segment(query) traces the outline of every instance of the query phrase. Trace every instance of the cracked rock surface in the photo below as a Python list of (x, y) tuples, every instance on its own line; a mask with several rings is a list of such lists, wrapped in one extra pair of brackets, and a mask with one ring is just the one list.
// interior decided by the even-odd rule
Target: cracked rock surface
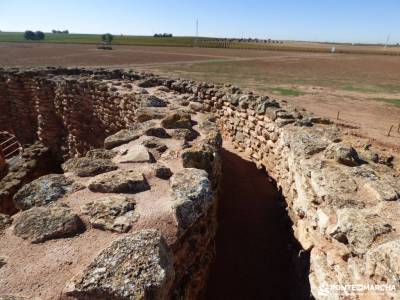
[(99, 256), (92, 262), (81, 277), (76, 279), (68, 289), (67, 295), (81, 299), (166, 299), (168, 291), (172, 283), (174, 276), (172, 254), (159, 232), (152, 230), (145, 230), (116, 240), (107, 248), (101, 252)]
[(49, 206), (47, 207), (35, 207), (25, 211), (21, 212), (15, 221), (14, 228), (14, 233), (21, 238), (29, 240), (32, 243), (41, 243), (49, 240), (73, 236), (82, 230), (82, 224), (80, 218), (69, 209), (65, 207), (53, 206)]

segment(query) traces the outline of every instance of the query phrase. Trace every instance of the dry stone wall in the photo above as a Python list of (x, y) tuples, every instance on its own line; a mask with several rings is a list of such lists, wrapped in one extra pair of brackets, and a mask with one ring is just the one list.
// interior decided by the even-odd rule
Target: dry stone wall
[[(399, 240), (400, 186), (400, 174), (387, 159), (370, 150), (370, 144), (356, 150), (352, 146), (352, 137), (346, 136), (329, 120), (316, 117), (306, 112), (301, 112), (285, 103), (243, 92), (232, 86), (219, 87), (205, 84), (195, 84), (187, 82), (173, 83), (171, 87), (181, 92), (194, 92), (193, 101), (188, 103), (189, 107), (196, 107), (200, 105), (202, 110), (214, 112), (225, 138), (232, 140), (239, 151), (243, 151), (260, 167), (264, 167), (276, 181), (286, 200), (295, 235), (305, 251), (310, 251), (310, 285), (313, 296), (318, 299), (339, 299), (345, 296), (354, 297), (389, 299), (397, 299), (400, 291), (400, 262), (397, 258)], [(350, 287), (345, 292), (335, 288), (351, 285), (361, 287), (362, 292), (356, 291)]]
[[(97, 82), (101, 90), (92, 91), (86, 83), (68, 82), (58, 82), (61, 78), (43, 79), (43, 74), (30, 79), (45, 86), (34, 93), (37, 128), (36, 134), (41, 142), (25, 147), (16, 169), (20, 172), (27, 171), (21, 167), (27, 163), (23, 158), (40, 146), (47, 151), (47, 158), (52, 156), (49, 150), (70, 158), (62, 164), (63, 174), (49, 174), (36, 179), (27, 177), (11, 190), (6, 188), (18, 175), (10, 172), (0, 186), (2, 191), (7, 191), (7, 199), (1, 200), (14, 208), (2, 211), (13, 216), (0, 214), (0, 257), (3, 264), (0, 268), (0, 297), (34, 299), (198, 299), (204, 291), (210, 265), (215, 256), (214, 241), (216, 230), (216, 215), (220, 170), (219, 151), (222, 145), (217, 126), (210, 115), (201, 113), (196, 114), (174, 102), (176, 94), (150, 88), (151, 95), (137, 87), (122, 87), (117, 80), (113, 85), (105, 79)], [(147, 120), (136, 121), (135, 109), (140, 106)], [(117, 90), (124, 94), (114, 102), (106, 94)], [(120, 111), (115, 105), (128, 97), (127, 116), (123, 107)], [(64, 136), (60, 143), (53, 143), (58, 129), (63, 129)], [(91, 113), (102, 121), (97, 127), (92, 127)], [(26, 136), (14, 128), (16, 134), (21, 140)], [(153, 118), (149, 113), (156, 111), (159, 117)]]
[[(326, 291), (333, 285), (385, 285), (386, 289), (379, 292), (379, 297), (390, 300), (398, 297), (400, 289), (399, 231), (400, 199), (400, 183), (399, 174), (392, 161), (366, 145), (360, 148), (351, 136), (346, 135), (330, 121), (296, 109), (284, 102), (246, 92), (232, 85), (218, 85), (182, 80), (172, 80), (152, 75), (123, 70), (49, 69), (23, 71), (7, 69), (0, 73), (0, 109), (6, 113), (0, 115), (0, 130), (13, 131), (24, 143), (38, 139), (60, 157), (67, 158), (83, 155), (91, 149), (101, 147), (106, 136), (105, 148), (113, 148), (138, 138), (138, 133), (124, 130), (136, 122), (155, 121), (169, 131), (171, 122), (178, 123), (182, 130), (187, 119), (175, 116), (165, 119), (162, 102), (149, 98), (148, 91), (156, 90), (173, 96), (171, 102), (195, 114), (209, 113), (213, 115), (224, 137), (231, 140), (239, 151), (245, 152), (260, 168), (264, 167), (277, 184), (286, 200), (295, 235), (305, 251), (310, 253), (310, 269), (309, 276), (312, 294), (316, 299), (340, 299), (344, 294)], [(205, 247), (200, 257), (187, 254), (193, 251), (188, 238), (178, 239), (172, 247), (173, 257), (181, 263), (174, 266), (175, 281), (166, 277), (164, 282), (166, 290), (175, 291), (176, 295), (197, 295), (200, 284), (183, 286), (182, 282), (202, 282), (212, 255), (213, 234), (215, 230), (215, 208), (202, 201), (188, 210), (184, 201), (177, 193), (176, 217), (182, 236), (200, 234), (196, 240)], [(212, 167), (214, 148), (221, 145), (212, 122), (202, 122), (202, 128), (207, 129), (208, 143), (199, 141), (182, 151), (182, 167), (207, 170), (210, 179), (218, 178), (218, 166)], [(99, 258), (88, 270), (87, 274), (70, 294), (90, 293), (89, 284), (96, 266), (102, 267), (105, 263)], [(155, 233), (144, 233), (158, 249), (164, 249), (162, 239)], [(363, 293), (348, 291), (350, 296), (377, 297), (376, 291), (369, 290)], [(172, 135), (194, 140), (193, 132), (173, 131)], [(111, 246), (124, 249), (125, 240)], [(164, 260), (167, 269), (171, 266), (166, 252)], [(152, 128), (152, 134), (165, 134), (162, 130)], [(163, 146), (152, 145), (158, 149)]]

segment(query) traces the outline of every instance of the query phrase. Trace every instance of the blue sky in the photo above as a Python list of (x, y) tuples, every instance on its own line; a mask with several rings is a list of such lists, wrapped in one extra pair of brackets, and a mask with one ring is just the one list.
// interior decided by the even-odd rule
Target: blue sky
[(201, 36), (232, 37), (250, 37), (301, 40), (351, 42), (384, 42), (389, 33), (391, 42), (400, 42), (400, 0), (283, 0), (279, 1), (233, 0), (164, 0), (107, 0), (0, 0), (0, 31), (23, 31), (27, 29), (47, 31), (52, 29), (67, 30), (76, 33), (99, 33), (110, 32), (114, 34), (150, 35), (156, 32), (170, 32), (176, 35), (195, 35), (195, 19), (199, 18), (199, 31)]

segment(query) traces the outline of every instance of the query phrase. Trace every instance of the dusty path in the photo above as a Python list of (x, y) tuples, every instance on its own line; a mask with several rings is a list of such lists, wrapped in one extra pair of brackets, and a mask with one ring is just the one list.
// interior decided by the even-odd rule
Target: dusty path
[(216, 245), (217, 258), (212, 270), (206, 297), (207, 300), (216, 299), (290, 299), (288, 284), (294, 276), (291, 271), (290, 254), (288, 247), (290, 235), (283, 219), (287, 213), (277, 200), (277, 193), (273, 183), (268, 184), (265, 172), (257, 169), (254, 164), (225, 149), (222, 154), (223, 160), (223, 175), (218, 217), (219, 227), (217, 234)]

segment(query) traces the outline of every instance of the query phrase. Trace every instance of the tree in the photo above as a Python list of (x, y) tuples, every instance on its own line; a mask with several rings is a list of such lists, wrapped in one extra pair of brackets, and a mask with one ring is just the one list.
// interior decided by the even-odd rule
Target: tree
[(25, 30), (24, 37), (25, 39), (30, 40), (34, 40), (35, 38), (35, 33), (33, 31), (27, 30), (26, 32)]
[(28, 40), (43, 40), (45, 38), (45, 34), (41, 31), (37, 31), (35, 32), (28, 30), (24, 32), (24, 38)]
[(112, 34), (108, 33), (104, 34), (102, 36), (102, 41), (107, 43), (111, 43), (113, 39), (114, 38)]
[(45, 34), (41, 31), (36, 31), (35, 35), (35, 39), (38, 40), (44, 40), (45, 36)]

